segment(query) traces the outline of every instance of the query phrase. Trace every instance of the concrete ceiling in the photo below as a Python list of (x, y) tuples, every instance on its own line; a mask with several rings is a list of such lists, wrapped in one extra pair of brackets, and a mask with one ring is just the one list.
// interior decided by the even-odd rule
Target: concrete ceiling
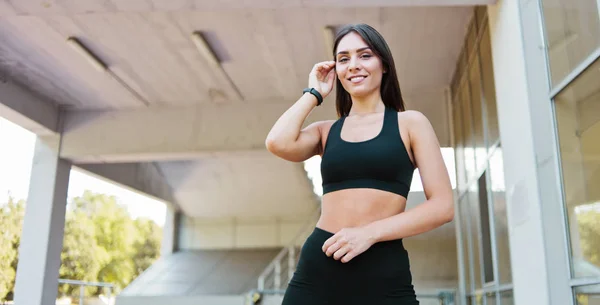
[(160, 162), (160, 168), (174, 190), (174, 196), (183, 204), (182, 208), (187, 216), (202, 218), (219, 218), (238, 217), (242, 218), (277, 217), (308, 215), (315, 210), (317, 197), (312, 191), (312, 186), (303, 168), (297, 164), (284, 161), (274, 157), (267, 152), (257, 151), (238, 155), (234, 154), (224, 154), (219, 156), (207, 157), (200, 160)]
[[(228, 76), (240, 92), (244, 100), (256, 102), (275, 99), (295, 100), (307, 81), (307, 75), (314, 63), (331, 58), (321, 31), (324, 26), (360, 22), (369, 23), (381, 31), (393, 51), (402, 89), (407, 94), (446, 86), (450, 80), (471, 11), (470, 7), (401, 7), (256, 9), (203, 11), (198, 10), (83, 13), (68, 13), (43, 14), (27, 4), (31, 1), (23, 1), (18, 5), (28, 12), (41, 14), (6, 16), (0, 20), (0, 69), (6, 77), (26, 85), (36, 92), (59, 104), (80, 109), (140, 107), (145, 106), (130, 95), (118, 82), (97, 71), (66, 43), (67, 37), (76, 36), (115, 73), (147, 100), (152, 106), (183, 105), (223, 101), (234, 102), (238, 101), (228, 80), (219, 75), (201, 56), (189, 36), (195, 31), (202, 31), (215, 52)], [(68, 3), (74, 7), (81, 5), (73, 1)]]
[[(66, 157), (83, 162), (157, 162), (178, 203), (187, 214), (200, 217), (262, 214), (266, 213), (296, 215), (312, 211), (314, 200), (312, 188), (300, 164), (284, 162), (268, 154), (262, 145), (269, 127), (278, 117), (280, 110), (259, 112), (253, 109), (285, 108), (296, 100), (307, 83), (307, 76), (314, 63), (331, 58), (323, 32), (325, 26), (365, 22), (380, 30), (390, 45), (408, 108), (422, 111), (429, 117), (444, 147), (449, 144), (445, 91), (450, 81), (472, 11), (471, 5), (489, 3), (493, 1), (456, 0), (352, 1), (335, 0), (255, 1), (183, 1), (163, 0), (129, 1), (91, 0), (65, 1), (0, 0), (0, 79), (19, 84), (43, 100), (66, 111), (63, 151), (74, 153)], [(109, 73), (98, 71), (68, 45), (67, 37), (76, 37), (107, 65)], [(194, 31), (202, 32), (219, 61), (217, 67), (200, 55), (191, 38)], [(333, 100), (329, 99), (313, 119), (335, 119)], [(170, 131), (152, 138), (152, 132)], [(117, 139), (119, 145), (109, 145), (110, 139)], [(166, 119), (161, 113), (177, 114)], [(226, 121), (241, 118), (232, 125)], [(176, 130), (179, 126), (187, 130), (182, 133)], [(191, 121), (198, 125), (181, 126)], [(201, 130), (189, 130), (201, 125)], [(231, 144), (232, 139), (244, 139)]]

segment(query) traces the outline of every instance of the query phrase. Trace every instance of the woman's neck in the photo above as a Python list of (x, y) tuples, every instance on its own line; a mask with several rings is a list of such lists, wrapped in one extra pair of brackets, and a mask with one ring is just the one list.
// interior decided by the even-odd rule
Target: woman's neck
[(367, 96), (361, 97), (352, 97), (352, 106), (349, 112), (349, 115), (360, 115), (379, 112), (382, 112), (386, 109), (380, 94), (377, 90), (376, 94), (372, 94)]

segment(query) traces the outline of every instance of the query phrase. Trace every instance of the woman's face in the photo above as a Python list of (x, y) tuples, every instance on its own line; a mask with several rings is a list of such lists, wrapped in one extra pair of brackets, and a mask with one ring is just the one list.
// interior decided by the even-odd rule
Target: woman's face
[(352, 96), (365, 96), (375, 92), (379, 92), (383, 73), (382, 61), (375, 54), (364, 41), (360, 35), (355, 32), (351, 32), (343, 37), (338, 44), (336, 52), (336, 70), (337, 76), (345, 90)]

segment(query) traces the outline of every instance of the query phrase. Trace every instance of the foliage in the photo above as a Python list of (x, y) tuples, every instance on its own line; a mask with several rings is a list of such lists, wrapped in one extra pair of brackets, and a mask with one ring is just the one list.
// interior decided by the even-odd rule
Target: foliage
[(0, 300), (11, 297), (14, 286), (16, 271), (17, 258), (19, 243), (19, 238), (21, 234), (22, 222), (26, 203), (22, 200), (16, 201), (10, 196), (7, 203), (0, 208), (0, 294)]
[(583, 257), (589, 262), (600, 268), (600, 211), (592, 210), (594, 209), (578, 213), (577, 218), (579, 229), (579, 238), (581, 242), (581, 248), (583, 253)]
[[(116, 198), (102, 194), (97, 194), (87, 191), (82, 196), (74, 198), (67, 206), (63, 247), (61, 254), (62, 263), (59, 272), (60, 278), (75, 280), (113, 283), (116, 287), (117, 292), (125, 287), (155, 261), (159, 257), (162, 234), (162, 228), (152, 221), (145, 219), (132, 219), (125, 206), (117, 202)], [(16, 202), (10, 197), (9, 202), (0, 209), (0, 279), (0, 300), (11, 299), (17, 262), (20, 234), (24, 213), (25, 201)], [(59, 286), (59, 295), (77, 295), (79, 287), (64, 284)], [(85, 293), (91, 295), (101, 293), (98, 289), (91, 287)]]
[(138, 237), (134, 243), (134, 255), (133, 259), (134, 265), (134, 270), (135, 274), (139, 274), (146, 270), (149, 266), (153, 264), (156, 259), (160, 254), (161, 243), (162, 239), (162, 229), (155, 222), (148, 219), (136, 219), (134, 224), (137, 229)]

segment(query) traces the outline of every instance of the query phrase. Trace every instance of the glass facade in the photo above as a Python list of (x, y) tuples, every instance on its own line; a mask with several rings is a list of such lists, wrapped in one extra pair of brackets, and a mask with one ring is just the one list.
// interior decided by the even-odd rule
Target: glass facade
[(550, 74), (548, 78), (552, 88), (550, 99), (553, 103), (560, 158), (564, 214), (568, 233), (566, 242), (570, 255), (571, 285), (573, 290), (574, 304), (600, 304), (600, 226), (600, 40), (600, 2), (596, 0), (541, 0), (545, 39), (547, 43), (547, 57)]
[(598, 0), (541, 0), (542, 4), (544, 17), (544, 25), (546, 36), (549, 64), (551, 75), (551, 84), (556, 85), (562, 81), (594, 51), (600, 46), (600, 39), (599, 4)]
[(489, 29), (487, 25), (486, 7), (476, 7), (452, 81), (453, 146), (455, 150), (457, 183), (457, 195), (461, 241), (463, 267), (467, 299), (470, 304), (512, 304), (512, 291), (511, 268), (509, 250), (502, 150), (499, 135)]
[(541, 0), (545, 39), (547, 43), (547, 59), (550, 72), (548, 78), (552, 88), (550, 98), (553, 103), (560, 156), (560, 163), (565, 221), (568, 231), (566, 243), (570, 254), (571, 283), (575, 304), (587, 305), (600, 304), (600, 58), (600, 0)]
[(561, 163), (565, 208), (568, 221), (570, 248), (572, 259), (572, 274), (575, 278), (596, 276), (600, 278), (600, 106), (600, 60), (597, 60), (554, 98), (555, 110), (561, 157)]
[[(569, 252), (570, 288), (573, 297), (571, 305), (600, 305), (600, 0), (537, 0), (542, 18), (541, 23), (544, 36), (548, 75), (539, 74), (549, 84), (548, 101), (552, 103), (557, 141), (558, 168), (562, 190), (562, 212), (567, 233), (563, 236), (565, 253)], [(514, 304), (505, 188), (503, 147), (500, 138), (490, 32), (485, 7), (477, 7), (469, 25), (451, 84), (452, 100), (452, 128), (456, 167), (458, 224), (462, 253), (461, 264), (467, 304)]]
[(576, 301), (575, 302), (576, 305), (596, 305), (600, 304), (600, 296), (597, 291), (600, 291), (600, 285), (588, 285), (586, 286), (579, 286), (574, 289), (574, 293)]

